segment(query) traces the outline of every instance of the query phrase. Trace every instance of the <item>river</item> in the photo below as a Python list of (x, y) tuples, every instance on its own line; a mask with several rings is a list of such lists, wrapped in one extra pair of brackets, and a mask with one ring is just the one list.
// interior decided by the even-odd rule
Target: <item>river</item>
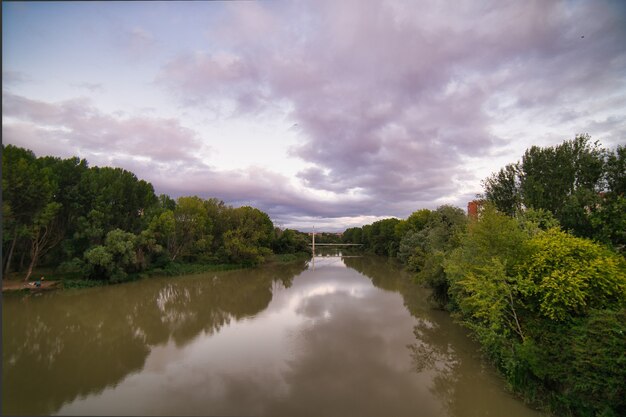
[(4, 415), (177, 415), (376, 416), (462, 417), (479, 416), (538, 417), (542, 414), (532, 410), (504, 390), (504, 381), (481, 360), (478, 348), (464, 329), (452, 322), (447, 313), (432, 309), (427, 301), (428, 291), (413, 284), (397, 263), (378, 257), (343, 256), (332, 251), (311, 261), (255, 269), (202, 274), (172, 278), (153, 278), (116, 286), (3, 297), (3, 359), (2, 410)]

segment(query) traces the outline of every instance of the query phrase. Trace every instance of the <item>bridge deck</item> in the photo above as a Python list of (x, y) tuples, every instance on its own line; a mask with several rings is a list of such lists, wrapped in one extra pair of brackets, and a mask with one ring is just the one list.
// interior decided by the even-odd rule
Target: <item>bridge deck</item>
[[(315, 243), (315, 246), (362, 246), (362, 244), (344, 243)], [(307, 245), (312, 246), (313, 246), (312, 242)]]

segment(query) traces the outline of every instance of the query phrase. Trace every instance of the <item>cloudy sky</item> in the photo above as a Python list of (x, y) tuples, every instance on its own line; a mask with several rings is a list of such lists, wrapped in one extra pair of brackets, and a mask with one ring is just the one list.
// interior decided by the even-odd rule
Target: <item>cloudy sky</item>
[(509, 162), (516, 162), (530, 145), (549, 146), (586, 132), (609, 148), (626, 143), (626, 5), (620, 1), (453, 1), (399, 0), (281, 1), (254, 2), (114, 2), (2, 3), (2, 142), (32, 149), (37, 156), (83, 157), (93, 166), (121, 166), (153, 184), (157, 193), (220, 198), (233, 205), (252, 205), (268, 212), (277, 226), (338, 230), (392, 216), (403, 218), (417, 209), (452, 204), (462, 208), (481, 190), (480, 181)]

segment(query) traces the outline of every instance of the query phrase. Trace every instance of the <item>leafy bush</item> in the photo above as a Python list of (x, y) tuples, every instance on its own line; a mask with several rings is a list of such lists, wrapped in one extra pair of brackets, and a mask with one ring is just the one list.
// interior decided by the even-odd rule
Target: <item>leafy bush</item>
[(572, 236), (555, 228), (538, 235), (528, 243), (532, 252), (521, 270), (520, 290), (526, 301), (526, 305), (537, 313), (553, 320), (564, 321), (576, 316), (585, 315), (590, 309), (617, 308), (626, 301), (626, 280), (624, 260), (611, 251), (589, 240)]
[[(605, 247), (584, 238), (578, 238), (555, 228), (544, 231), (527, 221), (531, 216), (510, 218), (487, 206), (479, 219), (470, 225), (458, 248), (444, 262), (446, 275), (449, 280), (451, 303), (457, 318), (472, 331), (488, 355), (505, 375), (513, 388), (538, 403), (544, 404), (560, 415), (589, 416), (623, 416), (625, 409), (624, 382), (626, 378), (626, 279), (624, 259)], [(444, 284), (434, 281), (435, 293)]]

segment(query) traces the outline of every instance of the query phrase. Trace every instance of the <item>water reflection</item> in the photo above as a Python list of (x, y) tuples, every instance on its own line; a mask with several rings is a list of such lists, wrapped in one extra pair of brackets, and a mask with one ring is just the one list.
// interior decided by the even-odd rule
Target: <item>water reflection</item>
[(440, 416), (536, 416), (501, 390), (500, 381), (482, 367), (475, 348), (462, 329), (450, 322), (446, 313), (430, 309), (425, 290), (412, 284), (395, 262), (324, 249), (308, 263), (254, 270), (145, 281), (113, 287), (21, 298), (8, 297), (3, 304), (3, 400), (4, 414), (219, 415)]
[(152, 347), (167, 344), (170, 340), (175, 346), (182, 347), (200, 333), (212, 334), (231, 322), (251, 317), (268, 306), (272, 298), (272, 291), (290, 284), (294, 276), (306, 268), (306, 264), (301, 262), (277, 268), (249, 271), (240, 271), (175, 278), (149, 280), (117, 286), (30, 296), (5, 296), (3, 300), (3, 376), (2, 393), (4, 414), (51, 414), (71, 400), (100, 392), (106, 387), (115, 385), (128, 375), (141, 370)]
[(370, 257), (356, 259), (345, 259), (346, 265), (357, 270), (371, 278), (373, 284), (386, 290), (399, 292), (402, 296), (406, 307), (416, 319), (413, 331), (416, 338), (407, 346), (415, 372), (430, 376), (429, 389), (440, 401), (446, 412), (445, 415), (460, 417), (487, 416), (538, 416), (542, 413), (531, 410), (520, 401), (504, 391), (505, 381), (488, 365), (481, 358), (478, 345), (469, 339), (469, 333), (454, 323), (446, 312), (432, 309), (428, 301), (428, 294), (424, 289), (412, 284), (410, 279), (404, 271), (398, 269), (397, 263), (393, 260), (382, 260)]

